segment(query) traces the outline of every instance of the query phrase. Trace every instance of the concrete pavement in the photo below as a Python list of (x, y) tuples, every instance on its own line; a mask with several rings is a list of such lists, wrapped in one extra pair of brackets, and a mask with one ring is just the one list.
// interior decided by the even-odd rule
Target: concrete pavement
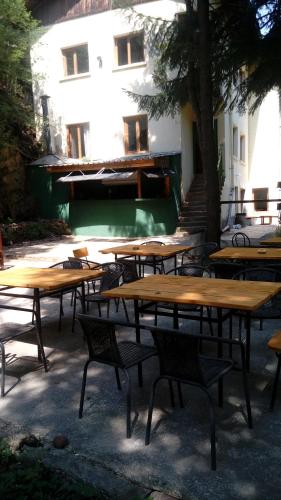
[[(38, 368), (33, 334), (29, 334), (19, 342), (10, 343), (6, 346), (10, 356), (9, 374), (22, 374), (21, 381), (0, 400), (0, 436), (7, 436), (15, 446), (24, 434), (33, 433), (41, 439), (44, 446), (36, 449), (25, 448), (25, 453), (39, 456), (47, 463), (65, 470), (95, 485), (110, 498), (131, 500), (143, 498), (152, 491), (182, 499), (279, 499), (281, 487), (280, 467), (281, 417), (281, 396), (279, 391), (274, 412), (269, 411), (272, 379), (276, 365), (275, 356), (266, 348), (267, 339), (281, 326), (279, 321), (266, 321), (262, 332), (257, 322), (252, 325), (252, 369), (249, 377), (254, 425), (254, 430), (249, 430), (246, 424), (240, 371), (233, 371), (225, 380), (225, 408), (216, 408), (217, 430), (217, 472), (210, 471), (210, 457), (208, 411), (204, 396), (188, 386), (184, 388), (185, 409), (171, 408), (166, 383), (159, 387), (150, 446), (144, 446), (144, 440), (148, 401), (151, 384), (158, 372), (157, 359), (149, 359), (144, 366), (144, 388), (138, 388), (136, 371), (132, 368), (133, 409), (136, 413), (132, 438), (128, 440), (125, 434), (125, 403), (123, 393), (117, 390), (114, 375), (111, 368), (93, 364), (89, 369), (84, 415), (82, 419), (77, 418), (83, 365), (88, 357), (82, 334), (78, 326), (71, 332), (71, 301), (66, 297), (62, 332), (57, 332), (58, 300), (46, 299), (42, 304), (44, 342), (50, 365), (48, 374)], [(6, 250), (6, 264), (42, 266), (68, 257), (74, 248), (86, 245), (90, 251), (90, 258), (101, 261), (110, 260), (110, 256), (97, 253), (101, 247), (112, 246), (121, 241), (102, 241), (68, 238), (57, 241)], [(0, 320), (30, 323), (30, 314), (0, 310)], [(56, 434), (65, 434), (71, 443), (63, 450), (54, 449), (51, 442)], [(134, 332), (130, 329), (118, 326), (118, 338), (134, 338)], [(181, 330), (198, 331), (197, 322), (183, 321)], [(152, 343), (150, 333), (142, 330), (142, 341)], [(117, 314), (112, 306), (113, 318), (124, 320), (122, 307)], [(162, 319), (159, 324), (171, 327), (170, 319)], [(144, 317), (142, 322), (153, 323), (153, 317)], [(133, 319), (133, 309), (129, 304), (129, 315)], [(238, 361), (238, 352), (233, 355)], [(216, 389), (212, 391), (216, 399)]]

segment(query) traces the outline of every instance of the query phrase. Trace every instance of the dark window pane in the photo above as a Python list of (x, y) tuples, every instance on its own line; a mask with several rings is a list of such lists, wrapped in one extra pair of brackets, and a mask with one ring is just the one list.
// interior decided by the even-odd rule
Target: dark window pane
[(143, 34), (139, 34), (134, 36), (133, 35), (130, 39), (131, 53), (131, 63), (135, 63), (139, 62), (144, 61), (144, 55), (143, 38)]
[(128, 123), (128, 150), (129, 152), (133, 152), (137, 150), (136, 128), (136, 121), (134, 120), (135, 121), (130, 120)]
[(77, 57), (78, 73), (85, 73), (89, 71), (89, 64), (88, 53), (88, 49), (87, 45), (85, 45), (76, 48)]
[(127, 43), (127, 38), (125, 37), (123, 38), (121, 38), (117, 39), (117, 43), (118, 61), (118, 66), (127, 65), (128, 63)]
[(140, 149), (141, 151), (149, 149), (148, 148), (147, 127), (147, 118), (145, 117), (141, 117), (139, 121), (140, 133)]
[(64, 51), (64, 54), (66, 62), (66, 75), (73, 75), (74, 73), (74, 68), (73, 55), (73, 51)]

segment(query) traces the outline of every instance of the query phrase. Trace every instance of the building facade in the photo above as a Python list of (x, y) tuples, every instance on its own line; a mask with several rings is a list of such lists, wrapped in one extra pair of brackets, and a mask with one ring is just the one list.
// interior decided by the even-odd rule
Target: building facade
[[(31, 53), (35, 109), (38, 119), (38, 135), (42, 132), (42, 96), (46, 96), (48, 107), (47, 121), (50, 128), (50, 150), (57, 155), (68, 157), (67, 164), (35, 166), (30, 169), (30, 177), (38, 192), (38, 206), (42, 215), (63, 217), (69, 222), (74, 233), (102, 236), (142, 236), (174, 233), (181, 203), (185, 199), (193, 179), (201, 171), (195, 144), (194, 116), (189, 105), (173, 118), (164, 116), (158, 120), (150, 119), (125, 92), (127, 90), (142, 94), (152, 94), (156, 92), (153, 81), (153, 61), (147, 49), (147, 36), (142, 25), (131, 20), (127, 9), (114, 8), (111, 2), (87, 0), (62, 2), (49, 0), (48, 2), (33, 2), (33, 14), (43, 23)], [(278, 197), (277, 183), (280, 177), (280, 115), (276, 94), (272, 91), (256, 115), (232, 113), (223, 113), (215, 119), (215, 123), (220, 163), (224, 178), (221, 200), (233, 200), (232, 204), (222, 204), (222, 227), (235, 223), (235, 213), (245, 213), (253, 221), (260, 221), (259, 215), (277, 215), (276, 203), (267, 204), (258, 200)], [(135, 2), (134, 9), (145, 16), (162, 17), (169, 20), (185, 9), (185, 1), (157, 0), (153, 2)], [(80, 170), (87, 179), (78, 179)], [(240, 202), (244, 200), (254, 200), (251, 204)]]

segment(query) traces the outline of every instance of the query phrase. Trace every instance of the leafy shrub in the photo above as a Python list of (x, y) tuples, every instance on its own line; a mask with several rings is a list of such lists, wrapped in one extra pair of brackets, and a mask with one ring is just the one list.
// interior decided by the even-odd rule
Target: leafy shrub
[(0, 225), (0, 229), (2, 232), (4, 245), (9, 245), (26, 241), (39, 240), (50, 237), (59, 235), (72, 234), (68, 226), (64, 221), (60, 220), (47, 220), (39, 219), (41, 220), (16, 223), (9, 223)]
[(68, 477), (66, 475), (50, 469), (45, 466), (39, 461), (34, 462), (19, 455), (13, 454), (4, 440), (0, 440), (0, 474), (1, 478), (0, 485), (0, 498), (4, 500), (54, 500), (83, 500), (87, 499), (98, 500), (102, 500), (103, 497), (96, 492), (94, 488), (83, 483), (74, 481)]

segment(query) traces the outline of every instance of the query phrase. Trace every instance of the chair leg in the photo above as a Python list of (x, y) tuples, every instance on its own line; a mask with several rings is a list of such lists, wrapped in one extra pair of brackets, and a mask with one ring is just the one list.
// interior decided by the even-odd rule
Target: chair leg
[(99, 301), (98, 303), (98, 309), (99, 317), (101, 317), (101, 307)]
[(85, 393), (86, 384), (87, 376), (87, 372), (89, 364), (91, 361), (92, 360), (88, 360), (85, 365), (84, 367), (82, 383), (81, 394), (80, 399), (79, 414), (79, 418), (82, 418), (83, 414), (84, 399)]
[(58, 330), (61, 331), (62, 317), (64, 315), (63, 306), (63, 293), (61, 292), (60, 296), (60, 300), (59, 317)]
[(183, 397), (182, 395), (181, 384), (180, 382), (177, 382), (178, 392), (179, 399), (180, 403), (180, 407), (183, 408), (184, 408)]
[(158, 377), (153, 383), (152, 388), (149, 405), (148, 417), (147, 421), (146, 430), (145, 441), (145, 445), (149, 445), (150, 441), (151, 426), (152, 418), (154, 403), (156, 388), (156, 386), (161, 377)]
[(213, 402), (211, 397), (208, 391), (204, 389), (204, 391), (208, 398), (210, 415), (210, 432), (211, 452), (211, 468), (212, 470), (216, 470), (216, 438), (215, 419), (215, 415)]
[(5, 372), (6, 368), (5, 351), (5, 346), (2, 341), (1, 343), (0, 341), (1, 357), (1, 397), (4, 397), (5, 393)]
[(276, 353), (278, 360), (275, 376), (274, 381), (271, 399), (270, 408), (272, 410), (273, 410), (275, 402), (277, 389), (279, 379), (281, 364), (281, 357), (280, 353)]
[(219, 407), (223, 407), (223, 379), (221, 376), (218, 381), (218, 405)]
[(211, 336), (215, 335), (214, 334), (212, 321), (211, 319), (212, 309), (211, 307), (207, 307), (207, 314), (209, 327)]
[(241, 350), (241, 354), (242, 370), (243, 384), (245, 399), (247, 411), (248, 426), (251, 430), (253, 426), (252, 423), (251, 407), (250, 398), (249, 392), (248, 385), (247, 371), (246, 366), (245, 351), (243, 343), (241, 343), (240, 346)]
[(173, 388), (172, 381), (170, 380), (168, 380), (170, 394), (171, 406), (174, 407), (175, 407), (175, 401)]
[(122, 299), (122, 303), (123, 305), (126, 318), (126, 319), (128, 323), (130, 322), (129, 319), (128, 313), (125, 301), (126, 300)]
[(131, 438), (131, 384), (129, 375), (126, 369), (123, 369), (123, 371), (126, 377), (127, 381), (127, 387), (126, 400), (127, 404), (126, 421), (126, 432), (127, 438)]
[(121, 384), (120, 382), (119, 371), (117, 367), (115, 367), (115, 372), (117, 384), (118, 390), (121, 390)]
[(107, 303), (107, 318), (109, 318), (110, 306), (110, 300), (108, 300)]

